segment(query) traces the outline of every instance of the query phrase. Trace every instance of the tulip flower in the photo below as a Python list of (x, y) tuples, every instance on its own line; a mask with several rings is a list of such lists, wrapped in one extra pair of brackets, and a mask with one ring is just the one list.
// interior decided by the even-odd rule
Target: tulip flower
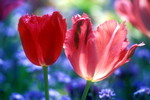
[(64, 39), (65, 41), (66, 28), (66, 24), (65, 19), (63, 19), (59, 12), (55, 12), (51, 15), (44, 15), (41, 17), (39, 17), (35, 15), (31, 16), (27, 15), (21, 17), (19, 21), (18, 29), (20, 34), (20, 36), (25, 53), (28, 59), (34, 64), (40, 66), (48, 66), (53, 64), (58, 58), (59, 57), (62, 50)]
[[(65, 19), (63, 19), (61, 14), (60, 13), (56, 11), (51, 15), (44, 15), (41, 17), (34, 15), (31, 16), (29, 15), (22, 16), (19, 21), (18, 29), (20, 34), (20, 37), (22, 42), (23, 48), (28, 59), (34, 64), (39, 66), (43, 66), (45, 81), (46, 79), (45, 85), (47, 89), (48, 89), (48, 80), (47, 74), (48, 74), (47, 70), (47, 66), (52, 65), (58, 58), (59, 57), (63, 47), (64, 39), (65, 41), (66, 27), (67, 27)], [(47, 96), (45, 100), (49, 100), (49, 97)], [(46, 95), (48, 95), (48, 90), (46, 90), (47, 91)]]
[(117, 13), (122, 17), (129, 21), (138, 29), (147, 36), (150, 37), (150, 1), (148, 0), (116, 0), (115, 3), (115, 8)]
[[(128, 51), (127, 47), (129, 44), (129, 42), (126, 37), (127, 33), (127, 30), (124, 22), (120, 25), (114, 20), (107, 21), (97, 27), (97, 29), (93, 31), (92, 29), (92, 25), (89, 17), (85, 14), (81, 15), (83, 16), (77, 15), (72, 18), (73, 24), (72, 28), (66, 32), (66, 39), (64, 45), (65, 53), (67, 57), (70, 61), (76, 73), (87, 81), (87, 83), (86, 88), (90, 86), (91, 82), (95, 82), (100, 81), (108, 77), (117, 69), (124, 64), (128, 62), (129, 62), (130, 58), (137, 47), (145, 45), (143, 44), (145, 43), (138, 44), (134, 44)], [(85, 89), (81, 100), (85, 100), (86, 95), (83, 95), (87, 93), (88, 89)]]

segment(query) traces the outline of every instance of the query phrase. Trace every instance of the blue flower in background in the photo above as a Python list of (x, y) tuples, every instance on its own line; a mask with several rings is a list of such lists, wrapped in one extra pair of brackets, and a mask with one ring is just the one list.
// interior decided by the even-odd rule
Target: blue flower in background
[[(13, 11), (11, 14), (12, 15), (15, 15), (19, 17), (17, 18), (21, 17), (21, 16), (31, 12), (31, 10), (32, 6), (25, 2), (26, 3), (22, 4), (23, 5), (19, 7), (14, 10)], [(12, 16), (12, 17), (13, 17), (14, 16)]]
[[(69, 95), (71, 99), (72, 100), (80, 100), (83, 92), (84, 90), (85, 84), (86, 86), (86, 81), (84, 79), (80, 78), (75, 78), (71, 79), (70, 83), (66, 84), (66, 88)], [(91, 86), (88, 93), (86, 100), (98, 100), (99, 96), (98, 98), (98, 89), (99, 91), (98, 87), (93, 84), (92, 86), (91, 84)]]
[(5, 81), (5, 77), (1, 72), (0, 74), (0, 83), (3, 83)]
[(54, 76), (58, 81), (63, 83), (67, 83), (71, 82), (71, 80), (70, 76), (63, 72), (56, 72), (55, 71)]
[(11, 68), (14, 66), (14, 60), (13, 59), (9, 59), (3, 60), (1, 58), (1, 62), (0, 67), (1, 71), (6, 72)]
[(4, 64), (3, 63), (3, 61), (0, 57), (0, 65)]
[(142, 59), (147, 59), (145, 60), (150, 61), (150, 50), (145, 48), (139, 49), (139, 47), (135, 53), (137, 56), (138, 57)]
[(38, 91), (28, 91), (25, 93), (25, 97), (26, 99), (24, 100), (42, 100), (43, 97), (44, 99), (44, 94), (42, 92)]
[(142, 95), (143, 94), (150, 95), (150, 88), (145, 87), (143, 88), (142, 88), (138, 90), (135, 92), (134, 91), (134, 95)]
[(49, 89), (49, 93), (50, 97), (52, 100), (56, 100), (60, 97), (60, 93), (57, 91), (53, 89)]
[(57, 100), (70, 100), (72, 99), (68, 96), (62, 96)]
[(134, 98), (137, 100), (150, 100), (150, 88), (146, 87), (143, 87), (141, 88), (135, 92), (134, 93)]
[(10, 97), (10, 100), (26, 100), (21, 94), (17, 93), (12, 93)]
[(101, 91), (99, 93), (99, 98), (102, 100), (110, 100), (115, 98), (113, 97), (117, 94), (113, 93), (115, 92), (110, 89), (101, 89)]
[(4, 51), (3, 48), (0, 48), (0, 57), (1, 59), (4, 55)]
[[(14, 23), (11, 22), (8, 24), (4, 22), (0, 22), (0, 27), (1, 31), (0, 29), (0, 35), (4, 37), (4, 36), (7, 37), (13, 37), (17, 35), (17, 28), (15, 27), (17, 24), (18, 23)], [(19, 19), (15, 19), (15, 21), (17, 20)], [(10, 24), (12, 23), (12, 25)]]
[(118, 78), (123, 79), (129, 76), (129, 78), (135, 77), (135, 76), (139, 74), (139, 65), (135, 63), (128, 63), (126, 66), (118, 69), (114, 72), (114, 76), (115, 74)]
[(18, 64), (23, 66), (27, 67), (27, 71), (30, 72), (40, 71), (39, 70), (41, 71), (42, 69), (43, 68), (32, 64), (27, 58), (25, 55), (24, 51), (22, 50), (19, 51), (17, 51), (15, 56), (18, 60)]
[[(75, 78), (77, 79), (73, 79), (69, 82), (71, 83), (68, 83), (66, 87), (68, 91), (69, 92), (70, 92), (75, 89), (79, 89), (78, 88), (82, 90), (84, 87), (86, 83), (86, 81), (84, 79), (80, 78)], [(78, 90), (78, 92), (79, 92), (79, 91)]]
[(71, 80), (71, 82), (66, 84), (66, 88), (68, 93), (71, 98), (71, 100), (78, 100), (80, 98), (86, 83), (86, 81), (84, 79), (80, 78), (75, 78)]
[(49, 13), (50, 14), (54, 12), (55, 11), (57, 10), (50, 6), (47, 7), (45, 7), (38, 9), (41, 13), (41, 15), (43, 15)]
[(55, 64), (56, 65), (57, 65), (63, 68), (67, 69), (67, 71), (69, 71), (73, 69), (68, 59), (62, 54), (58, 59)]

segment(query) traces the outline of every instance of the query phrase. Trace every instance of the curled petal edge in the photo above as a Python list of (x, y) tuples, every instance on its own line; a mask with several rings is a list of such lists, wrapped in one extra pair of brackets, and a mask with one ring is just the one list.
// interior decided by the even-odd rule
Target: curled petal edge
[(98, 79), (92, 80), (89, 81), (95, 82), (100, 81), (107, 78), (108, 77), (116, 70), (123, 65), (123, 64), (128, 62), (130, 58), (133, 54), (136, 48), (142, 46), (144, 46), (146, 44), (143, 42), (139, 44), (135, 44), (132, 46), (131, 47), (127, 52), (124, 58), (112, 69), (112, 71), (103, 77)]

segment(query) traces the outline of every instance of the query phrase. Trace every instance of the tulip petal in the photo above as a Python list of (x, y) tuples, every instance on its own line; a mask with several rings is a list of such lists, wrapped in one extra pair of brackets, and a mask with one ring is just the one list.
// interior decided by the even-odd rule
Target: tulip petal
[(142, 21), (146, 28), (146, 29), (150, 31), (150, 26), (149, 22), (150, 24), (150, 20), (148, 20), (150, 17), (150, 1), (148, 0), (137, 0), (138, 3), (139, 1), (139, 7), (140, 7), (139, 11), (141, 18)]
[[(32, 36), (32, 34), (28, 25), (29, 16), (27, 14), (25, 17), (24, 15), (21, 19), (20, 17), (18, 28), (20, 35), (20, 36), (24, 50), (28, 59), (34, 64), (36, 65), (40, 65), (38, 60), (36, 48), (34, 40)], [(31, 52), (31, 51), (35, 51), (36, 52)]]
[(73, 24), (79, 20), (80, 19), (82, 19), (89, 18), (87, 14), (85, 13), (83, 13), (81, 17), (79, 14), (78, 14), (72, 18), (72, 20)]
[[(111, 71), (106, 75), (98, 79), (93, 80), (96, 81), (94, 82), (102, 80), (108, 77), (116, 70), (124, 64), (128, 62), (129, 61), (131, 56), (132, 56), (134, 52), (137, 47), (143, 46), (146, 45), (142, 42), (143, 43), (133, 45), (126, 53), (127, 54), (123, 54), (125, 55), (123, 59), (119, 61)], [(124, 53), (125, 53), (125, 52), (124, 51)]]
[(52, 64), (56, 61), (60, 54), (62, 50), (64, 39), (65, 41), (66, 25), (65, 19), (63, 19), (60, 13), (56, 11), (51, 15), (44, 15), (41, 17), (34, 15), (31, 16), (27, 15), (20, 18), (18, 29), (19, 29), (20, 35), (24, 49), (25, 52), (30, 61), (34, 64), (42, 66), (47, 66)]
[(73, 66), (77, 74), (81, 76), (82, 77), (86, 78), (87, 77), (93, 76), (92, 74), (91, 76), (92, 72), (89, 76), (88, 69), (87, 71), (88, 66), (92, 67), (90, 66), (92, 65), (88, 65), (88, 61), (91, 61), (87, 59), (90, 58), (87, 54), (89, 54), (92, 52), (89, 52), (88, 48), (89, 42), (92, 36), (92, 26), (90, 21), (89, 18), (84, 18), (86, 19), (81, 19), (76, 22), (73, 26), (72, 29), (70, 29), (67, 33), (65, 44), (65, 51), (66, 55), (69, 59)]
[[(50, 65), (54, 63), (56, 61), (60, 54), (62, 50), (63, 43), (65, 38), (66, 26), (67, 28), (65, 20), (62, 17), (59, 12), (55, 12), (50, 16), (51, 15), (44, 16), (42, 21), (43, 21), (40, 27), (42, 27), (38, 37), (38, 42), (39, 40), (40, 47), (42, 51), (43, 58), (46, 65)], [(44, 18), (45, 17), (47, 18)]]
[(115, 3), (115, 8), (118, 14), (124, 17), (125, 19), (130, 20), (134, 20), (133, 12), (132, 3), (128, 0), (116, 0)]
[[(127, 31), (125, 26), (125, 22), (123, 23), (119, 26), (116, 21), (112, 20), (113, 21), (108, 21), (103, 24), (100, 25), (95, 33), (96, 37), (95, 35), (97, 41), (96, 42), (98, 55), (99, 57), (99, 62), (95, 70), (95, 74), (94, 77), (97, 78), (96, 76), (102, 77), (106, 75), (108, 73), (114, 68), (112, 67), (118, 59), (118, 57), (122, 49), (122, 44), (123, 46), (125, 39), (126, 41), (126, 37)], [(98, 74), (101, 73), (101, 75)]]
[(150, 30), (150, 24), (149, 26), (150, 20), (149, 21), (150, 12), (150, 8), (149, 10), (150, 4), (149, 0), (116, 0), (115, 3), (115, 8), (118, 14), (129, 21), (136, 27), (142, 31), (145, 35), (150, 36), (149, 34)]
[(146, 45), (142, 42), (143, 43), (138, 44), (134, 44), (127, 52), (123, 59), (120, 61), (119, 62), (115, 67), (116, 68), (120, 67), (121, 66), (127, 61), (128, 61), (133, 54), (136, 48), (142, 46)]

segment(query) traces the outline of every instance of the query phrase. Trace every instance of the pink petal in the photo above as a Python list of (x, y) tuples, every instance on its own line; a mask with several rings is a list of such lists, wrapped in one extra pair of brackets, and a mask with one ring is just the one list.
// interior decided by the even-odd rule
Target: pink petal
[[(142, 43), (133, 45), (127, 52), (123, 52), (127, 54), (123, 54), (125, 55), (123, 59), (117, 63), (117, 65), (108, 73), (104, 76), (96, 79), (95, 78), (94, 82), (102, 80), (108, 77), (116, 70), (121, 66), (127, 62), (127, 60), (128, 62), (130, 58), (133, 54), (136, 48), (140, 46), (144, 46), (145, 45), (142, 41)], [(100, 75), (100, 74), (99, 73), (99, 75)]]
[(69, 59), (71, 63), (72, 64), (74, 69), (77, 74), (86, 79), (92, 76), (93, 72), (88, 72), (88, 66), (92, 67), (90, 66), (92, 65), (88, 65), (88, 61), (91, 61), (87, 59), (91, 58), (87, 55), (89, 52), (88, 47), (90, 39), (92, 39), (92, 26), (90, 21), (89, 18), (85, 18), (85, 19), (78, 20), (73, 26), (72, 29), (69, 30), (66, 35), (65, 46), (65, 51), (66, 55)]
[(72, 16), (72, 20), (73, 24), (79, 20), (82, 19), (89, 18), (87, 14), (85, 13), (83, 13), (81, 17), (79, 14), (78, 14), (73, 17)]
[(129, 20), (133, 20), (134, 19), (133, 12), (132, 3), (128, 0), (115, 0), (115, 8), (118, 14), (122, 16), (126, 19)]
[(134, 1), (128, 0), (116, 0), (115, 3), (115, 8), (117, 12), (120, 16), (125, 18), (129, 21), (136, 27), (141, 30), (144, 34), (150, 37), (149, 33), (150, 29), (150, 25), (147, 23), (149, 23), (150, 9), (149, 11), (150, 6), (150, 2), (147, 0), (132, 0)]
[(150, 1), (148, 0), (138, 0), (140, 1), (137, 0), (139, 4), (140, 9), (139, 10), (140, 16), (143, 23), (145, 27), (149, 32), (150, 30), (150, 24), (149, 26), (150, 20), (149, 21), (150, 17)]
[(134, 44), (127, 52), (123, 59), (114, 67), (117, 68), (121, 66), (127, 61), (128, 61), (133, 54), (136, 48), (142, 46), (146, 45), (142, 42), (143, 43), (138, 44)]
[[(119, 26), (116, 21), (112, 20), (113, 21), (108, 21), (99, 26), (96, 33), (95, 32), (96, 41), (97, 39), (96, 45), (97, 51), (99, 58), (98, 57), (99, 61), (99, 62), (96, 68), (95, 72), (95, 76), (94, 79), (97, 76), (102, 77), (104, 76), (112, 70), (113, 68), (114, 63), (118, 60), (118, 57), (122, 49), (122, 44), (123, 46), (124, 42), (126, 39), (127, 29), (126, 31), (125, 23), (123, 23)], [(98, 74), (101, 73), (101, 75)]]

